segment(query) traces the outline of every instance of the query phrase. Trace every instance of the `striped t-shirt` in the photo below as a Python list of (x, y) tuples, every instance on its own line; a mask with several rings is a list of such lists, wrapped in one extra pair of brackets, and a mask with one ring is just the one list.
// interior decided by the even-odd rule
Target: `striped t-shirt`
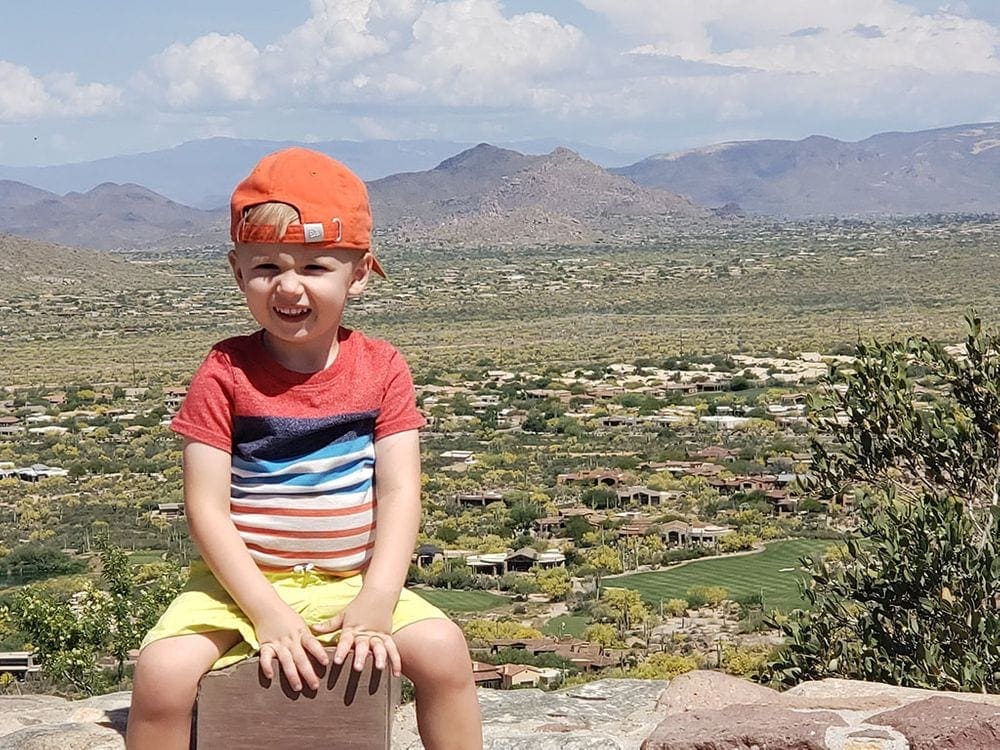
[(328, 369), (315, 373), (298, 373), (282, 367), (265, 351), (262, 332), (217, 343), (195, 374), (184, 402), (170, 426), (174, 431), (232, 454), (231, 517), (252, 558), (263, 568), (281, 570), (307, 564), (329, 572), (348, 574), (363, 569), (371, 555), (375, 535), (374, 442), (384, 436), (424, 426), (424, 419), (416, 407), (412, 378), (403, 357), (388, 343), (341, 328), (337, 359)]

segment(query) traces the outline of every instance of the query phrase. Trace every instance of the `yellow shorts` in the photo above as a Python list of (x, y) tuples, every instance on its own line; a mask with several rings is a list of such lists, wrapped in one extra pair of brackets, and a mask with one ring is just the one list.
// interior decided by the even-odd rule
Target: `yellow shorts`
[[(228, 666), (254, 655), (260, 650), (253, 625), (203, 562), (194, 562), (187, 584), (144, 638), (140, 648), (163, 638), (224, 630), (238, 632), (243, 639), (213, 664), (212, 670)], [(362, 583), (362, 574), (342, 578), (310, 570), (298, 572), (263, 572), (281, 598), (301, 615), (308, 625), (312, 625), (329, 618), (343, 610), (359, 593)], [(393, 613), (392, 633), (421, 619), (448, 618), (441, 610), (407, 589), (403, 589)], [(335, 643), (338, 633), (317, 635), (318, 640), (326, 644)]]

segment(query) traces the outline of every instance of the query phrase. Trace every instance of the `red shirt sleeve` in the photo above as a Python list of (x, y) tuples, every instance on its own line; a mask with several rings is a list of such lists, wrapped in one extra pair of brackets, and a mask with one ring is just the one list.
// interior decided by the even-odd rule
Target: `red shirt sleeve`
[(196, 372), (180, 409), (171, 422), (170, 429), (190, 439), (201, 442), (231, 453), (232, 449), (232, 431), (234, 408), (234, 377), (228, 355), (216, 348), (212, 350)]
[(416, 406), (416, 399), (412, 376), (403, 356), (394, 349), (386, 366), (386, 377), (380, 411), (375, 423), (375, 441), (395, 433), (423, 427), (426, 421)]

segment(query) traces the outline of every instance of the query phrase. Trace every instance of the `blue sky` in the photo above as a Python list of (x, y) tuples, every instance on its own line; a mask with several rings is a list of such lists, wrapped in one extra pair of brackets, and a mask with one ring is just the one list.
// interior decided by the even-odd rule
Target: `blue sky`
[(467, 141), (514, 141), (539, 137), (589, 143), (638, 154), (674, 151), (727, 140), (754, 138), (802, 138), (815, 132), (855, 141), (876, 132), (1000, 120), (1000, 2), (993, 0), (571, 0), (302, 0), (252, 4), (230, 0), (177, 0), (156, 4), (122, 0), (90, 0), (85, 13), (70, 0), (38, 0), (4, 5), (4, 41), (0, 48), (0, 165), (35, 165), (70, 162), (167, 147), (209, 136), (304, 140), (433, 138)]

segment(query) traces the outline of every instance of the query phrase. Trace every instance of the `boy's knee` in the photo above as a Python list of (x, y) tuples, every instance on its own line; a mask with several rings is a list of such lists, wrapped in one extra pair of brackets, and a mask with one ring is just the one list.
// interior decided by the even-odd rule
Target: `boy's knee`
[(434, 624), (428, 628), (426, 646), (428, 650), (434, 652), (438, 658), (456, 657), (467, 660), (468, 656), (467, 644), (463, 633), (458, 625), (450, 620), (440, 620), (427, 621)]
[(424, 678), (439, 685), (443, 682), (454, 683), (457, 687), (472, 679), (471, 663), (466, 640), (460, 628), (449, 620), (428, 620), (423, 623), (419, 635), (420, 650), (411, 659), (404, 658), (403, 666), (408, 678), (419, 684)]
[(136, 664), (133, 681), (133, 704), (146, 714), (173, 714), (189, 712), (193, 706), (202, 672), (178, 657), (175, 650), (161, 647), (154, 643), (142, 650)]

